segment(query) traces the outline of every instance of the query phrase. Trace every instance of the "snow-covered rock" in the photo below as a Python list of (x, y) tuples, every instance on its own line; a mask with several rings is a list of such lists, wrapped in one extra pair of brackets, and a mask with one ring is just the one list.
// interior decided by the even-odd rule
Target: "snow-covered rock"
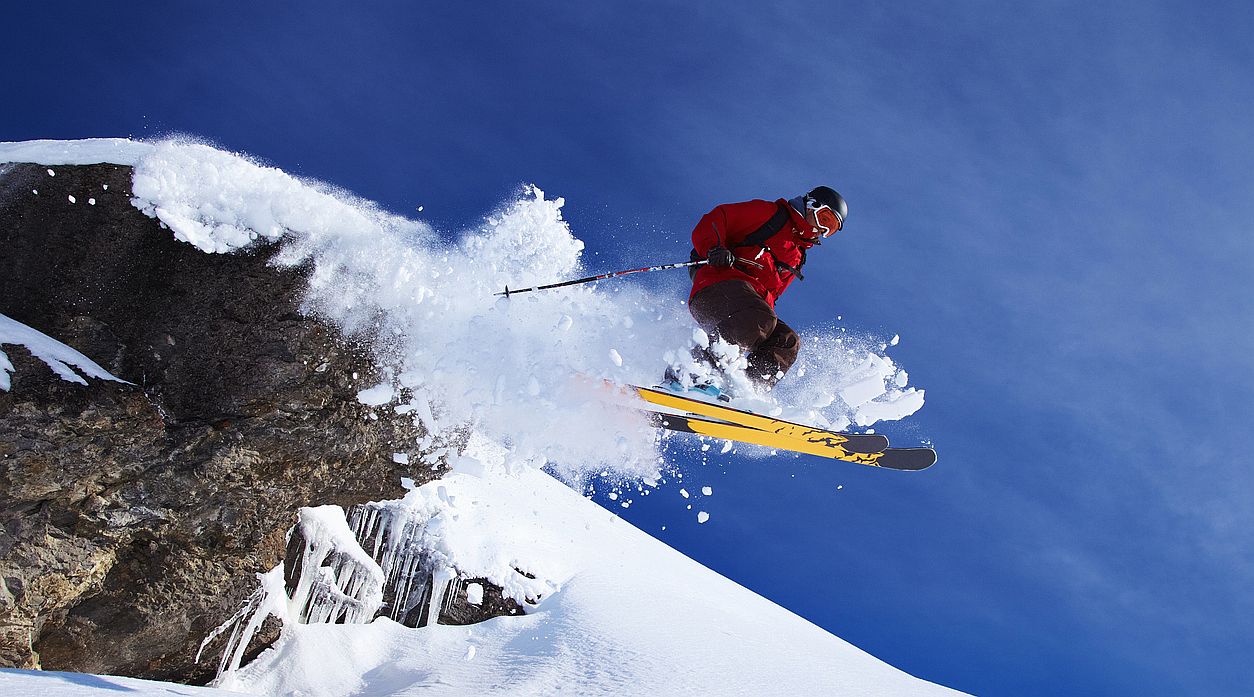
[[(152, 677), (211, 678), (217, 659), (196, 667), (192, 661), (201, 638), (233, 613), (255, 584), (254, 573), (269, 568), (284, 551), (283, 535), (302, 505), (335, 503), (348, 506), (367, 500), (401, 496), (400, 476), (426, 483), (443, 463), (439, 444), (413, 419), (359, 403), (357, 393), (383, 380), (369, 353), (342, 340), (332, 325), (300, 314), (302, 270), (267, 265), (272, 249), (237, 255), (210, 255), (178, 240), (130, 203), (131, 169), (110, 164), (84, 165), (37, 164), (0, 166), (0, 447), (0, 620), (0, 666), (64, 668)], [(423, 463), (417, 467), (396, 461), (398, 453)]]

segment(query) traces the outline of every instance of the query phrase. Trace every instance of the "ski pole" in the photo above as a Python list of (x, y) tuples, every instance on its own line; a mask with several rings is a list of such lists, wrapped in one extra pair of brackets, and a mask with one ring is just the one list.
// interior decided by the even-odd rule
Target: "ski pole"
[(513, 294), (541, 290), (586, 283), (635, 273), (657, 271), (685, 267), (697, 266), (707, 264), (708, 260), (686, 262), (669, 264), (614, 272), (529, 288), (510, 290), (507, 285), (503, 292), (496, 293), (497, 296), (503, 295), (507, 297)]

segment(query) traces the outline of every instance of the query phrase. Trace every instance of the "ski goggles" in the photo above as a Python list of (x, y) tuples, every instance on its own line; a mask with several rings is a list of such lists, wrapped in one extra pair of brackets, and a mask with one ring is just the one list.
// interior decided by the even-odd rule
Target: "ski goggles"
[(820, 232), (821, 237), (828, 237), (841, 229), (844, 224), (839, 214), (829, 206), (825, 205), (820, 205), (810, 208), (813, 212), (816, 225)]

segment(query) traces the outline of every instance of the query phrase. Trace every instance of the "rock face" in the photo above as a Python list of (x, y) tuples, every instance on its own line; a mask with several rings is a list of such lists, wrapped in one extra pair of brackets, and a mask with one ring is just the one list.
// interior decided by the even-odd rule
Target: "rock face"
[(132, 385), (92, 380), (88, 387), (64, 381), (17, 345), (3, 348), (16, 367), (11, 391), (0, 394), (0, 666), (82, 671), (196, 682), (212, 677), (217, 657), (192, 661), (203, 637), (237, 610), (256, 587), (255, 573), (272, 568), (283, 556), (286, 535), (300, 506), (334, 503), (342, 506), (402, 496), (401, 476), (424, 482), (436, 476), (430, 465), (397, 465), (392, 453), (407, 453), (411, 463), (422, 463), (420, 427), (357, 402), (356, 393), (380, 381), (368, 347), (346, 343), (335, 330), (297, 312), (304, 281), (302, 270), (267, 266), (273, 247), (232, 255), (208, 255), (180, 241), (129, 204), (131, 168), (112, 165), (57, 167), (0, 164), (0, 312), (71, 346)]

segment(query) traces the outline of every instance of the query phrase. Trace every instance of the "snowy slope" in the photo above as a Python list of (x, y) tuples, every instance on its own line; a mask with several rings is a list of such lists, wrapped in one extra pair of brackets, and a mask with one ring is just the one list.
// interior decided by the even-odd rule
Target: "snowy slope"
[[(278, 264), (312, 263), (313, 271), (303, 308), (352, 334), (368, 331), (380, 340), (387, 381), (361, 387), (359, 399), (383, 414), (418, 419), (431, 435), (419, 446), (440, 449), (461, 428), (474, 433), (472, 451), (449, 454), (456, 472), (383, 506), (422, 526), (422, 549), (467, 578), (487, 577), (517, 599), (541, 598), (531, 614), (462, 627), (406, 628), (382, 618), (368, 624), (299, 624), (293, 604), (279, 591), (260, 607), (285, 619), (284, 638), (257, 661), (222, 677), (220, 686), (266, 695), (537, 694), (939, 694), (951, 692), (903, 673), (669, 549), (539, 470), (543, 466), (570, 482), (603, 470), (649, 484), (667, 467), (666, 446), (646, 424), (607, 404), (594, 381), (652, 383), (668, 363), (683, 362), (696, 336), (682, 302), (664, 302), (623, 281), (610, 293), (590, 285), (505, 299), (493, 295), (506, 285), (528, 286), (583, 274), (580, 243), (561, 218), (561, 203), (532, 188), (456, 239), (320, 183), (304, 181), (247, 159), (193, 142), (72, 141), (0, 144), (0, 161), (32, 161), (49, 166), (103, 161), (134, 165), (133, 204), (206, 253), (228, 253), (263, 239), (282, 241)], [(794, 374), (806, 376), (804, 393), (791, 376), (761, 405), (794, 418), (839, 428), (901, 418), (921, 408), (924, 398), (878, 344), (834, 331), (812, 336)], [(342, 547), (356, 546), (337, 511), (304, 509)], [(371, 550), (346, 550), (371, 568)]]
[(32, 671), (0, 669), (0, 695), (7, 697), (117, 697), (121, 694), (136, 697), (237, 697), (239, 693), (213, 688), (199, 687), (122, 677), (48, 671)]
[[(526, 569), (551, 590), (526, 617), (502, 617), (468, 627), (439, 626), (411, 629), (382, 618), (368, 625), (296, 625), (275, 647), (220, 685), (231, 689), (269, 695), (469, 695), (499, 691), (505, 694), (654, 695), (689, 694), (740, 695), (935, 695), (955, 693), (911, 677), (677, 553), (538, 470), (525, 468), (484, 477), (458, 473), (414, 491), (403, 502), (418, 515), (443, 519), (439, 539), (451, 562), (473, 573), (509, 574), (511, 565)], [(490, 472), (498, 470), (502, 462), (482, 462)]]

